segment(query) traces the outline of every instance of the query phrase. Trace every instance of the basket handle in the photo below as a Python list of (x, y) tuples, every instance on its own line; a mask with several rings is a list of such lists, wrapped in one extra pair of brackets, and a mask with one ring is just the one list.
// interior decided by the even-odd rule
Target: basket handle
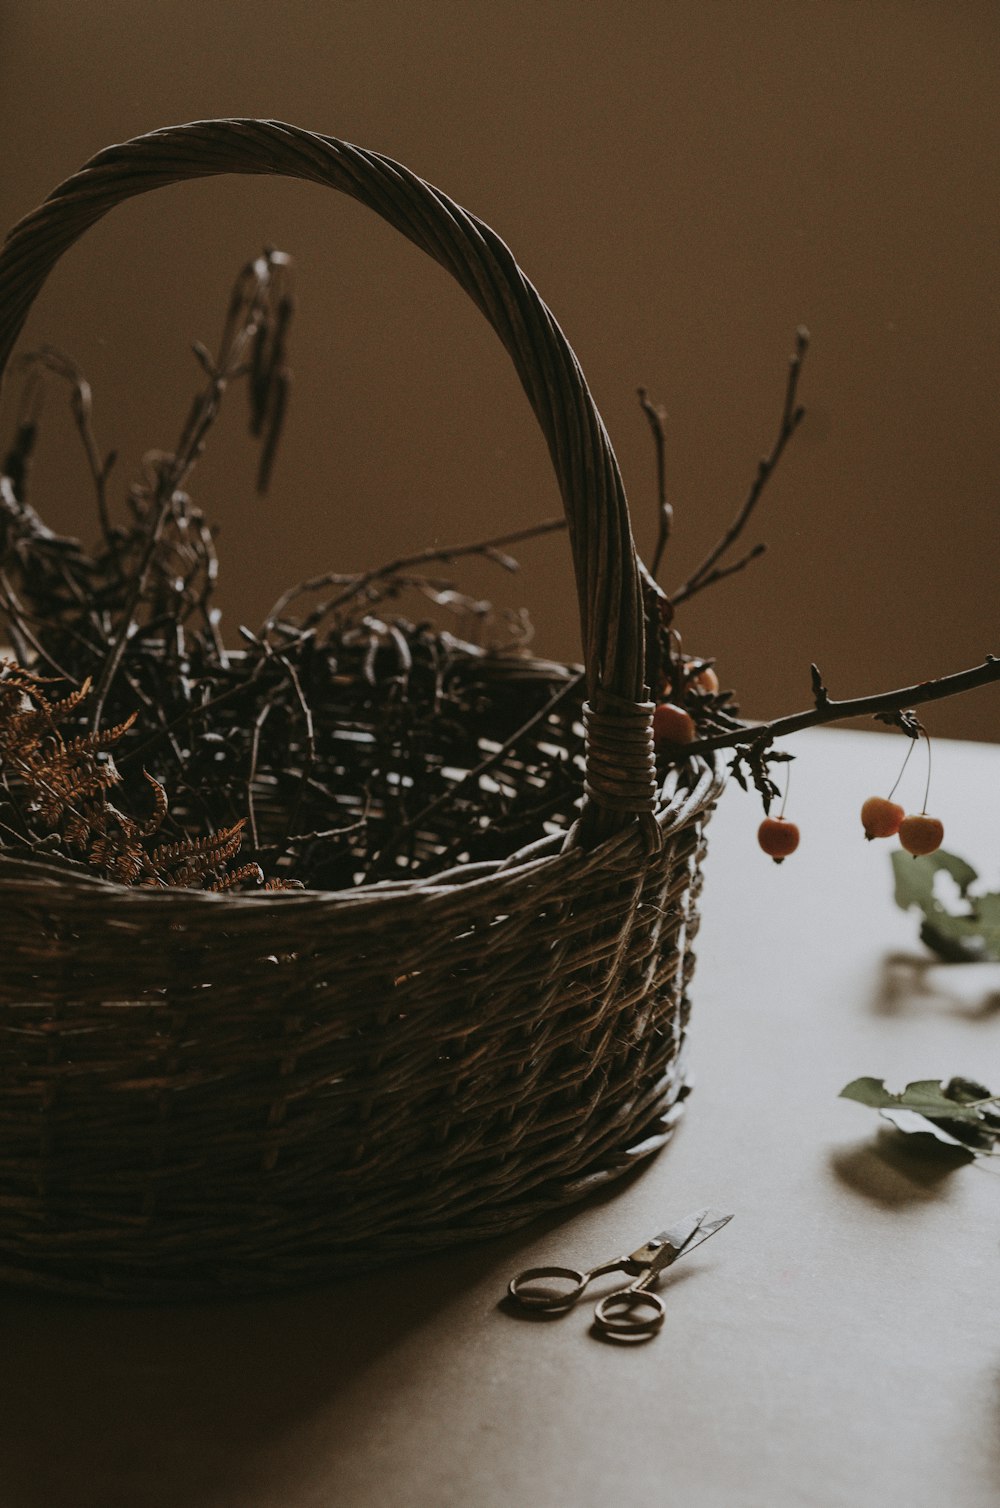
[(0, 377), (36, 295), (61, 254), (120, 201), (177, 181), (226, 173), (287, 175), (331, 186), (364, 203), (452, 273), (492, 325), (508, 351), (546, 439), (566, 510), (573, 555), (588, 689), (586, 757), (587, 832), (596, 839), (641, 815), (649, 831), (656, 793), (651, 727), (653, 706), (646, 699), (643, 589), (620, 471), (609, 439), (574, 353), (549, 310), (495, 232), (422, 179), (389, 158), (333, 138), (270, 120), (220, 119), (164, 128), (101, 151), (11, 231), (0, 254)]

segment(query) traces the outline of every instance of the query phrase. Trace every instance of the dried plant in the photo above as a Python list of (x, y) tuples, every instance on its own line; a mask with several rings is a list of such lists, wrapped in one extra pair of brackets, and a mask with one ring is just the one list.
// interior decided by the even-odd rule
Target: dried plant
[[(80, 732), (115, 729), (114, 766), (123, 783), (116, 806), (141, 809), (144, 767), (155, 769), (158, 789), (171, 789), (170, 817), (178, 842), (196, 843), (205, 831), (245, 834), (240, 883), (262, 869), (329, 889), (414, 872), (465, 854), (470, 831), (476, 856), (509, 850), (573, 807), (579, 774), (562, 749), (544, 751), (545, 719), (572, 729), (580, 715), (582, 684), (576, 672), (525, 658), (532, 629), (525, 613), (502, 613), (462, 592), (435, 568), (473, 554), (516, 572), (509, 545), (565, 526), (561, 518), (481, 541), (425, 550), (362, 573), (325, 572), (283, 593), (257, 632), (241, 626), (241, 648), (226, 648), (213, 598), (218, 575), (215, 534), (185, 488), (230, 386), (243, 381), (250, 399), (250, 432), (262, 440), (261, 488), (271, 472), (288, 393), (287, 342), (293, 308), (290, 259), (273, 248), (243, 267), (235, 283), (216, 354), (194, 346), (205, 380), (172, 451), (150, 451), (126, 499), (126, 523), (114, 523), (108, 485), (115, 461), (95, 437), (90, 387), (74, 362), (48, 346), (23, 358), (24, 390), (15, 436), (0, 475), (0, 609), (16, 659), (36, 676), (57, 677), (87, 695)], [(46, 392), (53, 382), (66, 386), (96, 495), (99, 538), (92, 550), (49, 529), (30, 501), (31, 470)], [(130, 884), (135, 865), (126, 822), (115, 817), (97, 850), (103, 863)], [(455, 625), (445, 630), (399, 614), (403, 601), (431, 603)], [(204, 856), (196, 849), (169, 871), (200, 883)], [(478, 667), (498, 655), (510, 669), (510, 681), (498, 684)]]
[[(244, 266), (235, 282), (215, 354), (193, 346), (203, 380), (172, 450), (149, 451), (117, 522), (109, 490), (116, 458), (96, 438), (91, 390), (75, 362), (48, 346), (22, 359), (23, 393), (14, 438), (0, 472), (0, 622), (13, 654), (0, 682), (4, 770), (0, 849), (59, 854), (124, 884), (198, 885), (225, 891), (273, 875), (272, 888), (294, 883), (329, 889), (435, 872), (453, 863), (501, 857), (572, 820), (582, 781), (581, 672), (529, 658), (530, 621), (467, 595), (436, 568), (473, 555), (516, 571), (510, 545), (564, 526), (561, 518), (481, 541), (423, 550), (361, 573), (324, 571), (282, 593), (256, 632), (242, 625), (240, 649), (226, 647), (214, 598), (219, 569), (214, 530), (185, 489), (229, 390), (242, 382), (249, 397), (249, 431), (261, 444), (258, 485), (263, 490), (272, 471), (290, 388), (287, 348), (294, 307), (291, 259), (271, 247)], [(911, 705), (1000, 678), (995, 658), (959, 675), (861, 699), (834, 702), (813, 666), (813, 705), (805, 712), (754, 727), (742, 722), (734, 696), (705, 677), (713, 661), (685, 653), (675, 614), (679, 605), (759, 558), (763, 544), (729, 560), (804, 413), (797, 392), (808, 336), (800, 329), (790, 360), (778, 433), (730, 527), (693, 573), (669, 595), (658, 582), (672, 539), (674, 512), (667, 496), (664, 411), (639, 390), (656, 447), (658, 533), (650, 569), (641, 566), (648, 604), (651, 696), (669, 695), (694, 722), (694, 742), (661, 755), (661, 769), (692, 754), (732, 747), (735, 778), (755, 785), (767, 806), (776, 791), (774, 739), (814, 723), (870, 714), (897, 723)], [(98, 539), (90, 549), (49, 529), (31, 501), (31, 474), (46, 393), (54, 382), (66, 387), (95, 495)], [(449, 627), (434, 626), (424, 606), (407, 618), (400, 608), (415, 601), (444, 614)], [(45, 689), (56, 680), (70, 689), (53, 701)]]
[[(122, 782), (111, 751), (135, 723), (135, 714), (114, 727), (67, 737), (64, 730), (81, 709), (91, 691), (89, 681), (65, 697), (53, 701), (44, 680), (11, 660), (1, 659), (0, 668), (0, 817), (5, 847), (27, 854), (48, 852), (74, 858), (101, 877), (130, 887), (199, 887), (222, 892), (249, 881), (262, 884), (264, 877), (256, 862), (230, 868), (243, 842), (243, 821), (200, 838), (184, 837), (164, 843), (160, 833), (170, 808), (162, 783), (143, 770), (152, 794), (152, 811), (143, 821), (121, 809), (110, 797)], [(271, 880), (265, 888), (284, 888), (286, 882)]]

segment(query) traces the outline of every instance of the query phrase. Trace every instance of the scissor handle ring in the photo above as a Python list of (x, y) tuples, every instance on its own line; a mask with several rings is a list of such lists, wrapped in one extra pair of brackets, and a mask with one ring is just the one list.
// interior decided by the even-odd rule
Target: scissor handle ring
[(666, 1312), (663, 1300), (656, 1294), (642, 1288), (630, 1287), (607, 1295), (600, 1300), (595, 1307), (595, 1320), (599, 1329), (606, 1334), (634, 1338), (654, 1335), (662, 1327)]
[[(510, 1281), (508, 1291), (510, 1297), (525, 1308), (555, 1313), (569, 1310), (575, 1305), (586, 1287), (587, 1275), (580, 1271), (561, 1266), (539, 1266), (525, 1270)], [(544, 1279), (561, 1279), (574, 1285), (564, 1292), (530, 1292), (530, 1284)]]

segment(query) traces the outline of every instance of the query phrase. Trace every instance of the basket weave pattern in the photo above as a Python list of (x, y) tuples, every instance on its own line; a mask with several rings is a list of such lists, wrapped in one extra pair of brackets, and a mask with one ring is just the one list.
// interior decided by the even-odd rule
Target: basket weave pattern
[(371, 206), (451, 270), (493, 324), (512, 357), (547, 439), (571, 526), (587, 675), (586, 736), (566, 756), (585, 758), (583, 811), (569, 833), (542, 838), (512, 856), (417, 879), (344, 891), (255, 896), (132, 890), (36, 864), (0, 859), (0, 1280), (77, 1294), (156, 1298), (280, 1287), (507, 1229), (630, 1168), (665, 1140), (678, 1096), (705, 822), (720, 789), (715, 771), (695, 763), (664, 792), (656, 788), (645, 677), (645, 604), (618, 467), (577, 363), (551, 315), (495, 234), (399, 165), (349, 145), (271, 122), (217, 121), (170, 129), (103, 152), (11, 233), (0, 260), (0, 365), (5, 361), (38, 288), (62, 251), (118, 200), (177, 179), (229, 171), (293, 173), (343, 190)]

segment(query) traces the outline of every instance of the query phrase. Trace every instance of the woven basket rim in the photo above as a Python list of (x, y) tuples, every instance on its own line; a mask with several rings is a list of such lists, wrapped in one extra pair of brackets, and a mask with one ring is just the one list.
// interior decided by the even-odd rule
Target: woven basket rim
[[(601, 867), (643, 845), (645, 840), (638, 825), (618, 831), (590, 849), (565, 845), (566, 834), (561, 832), (529, 844), (506, 859), (454, 867), (437, 875), (331, 890), (307, 889), (282, 892), (217, 893), (180, 887), (165, 890), (127, 886), (42, 861), (0, 855), (0, 885), (11, 880), (24, 889), (44, 889), (50, 898), (56, 893), (104, 897), (135, 914), (136, 908), (174, 908), (175, 913), (205, 906), (224, 906), (230, 915), (253, 908), (255, 914), (287, 915), (291, 908), (358, 908), (406, 901), (416, 896), (425, 900), (474, 897), (480, 893), (497, 894), (541, 873), (551, 874), (555, 868)], [(687, 771), (672, 769), (664, 783), (654, 818), (664, 839), (717, 802), (726, 781), (714, 756), (691, 758)], [(695, 775), (689, 786), (681, 784), (683, 774)]]

